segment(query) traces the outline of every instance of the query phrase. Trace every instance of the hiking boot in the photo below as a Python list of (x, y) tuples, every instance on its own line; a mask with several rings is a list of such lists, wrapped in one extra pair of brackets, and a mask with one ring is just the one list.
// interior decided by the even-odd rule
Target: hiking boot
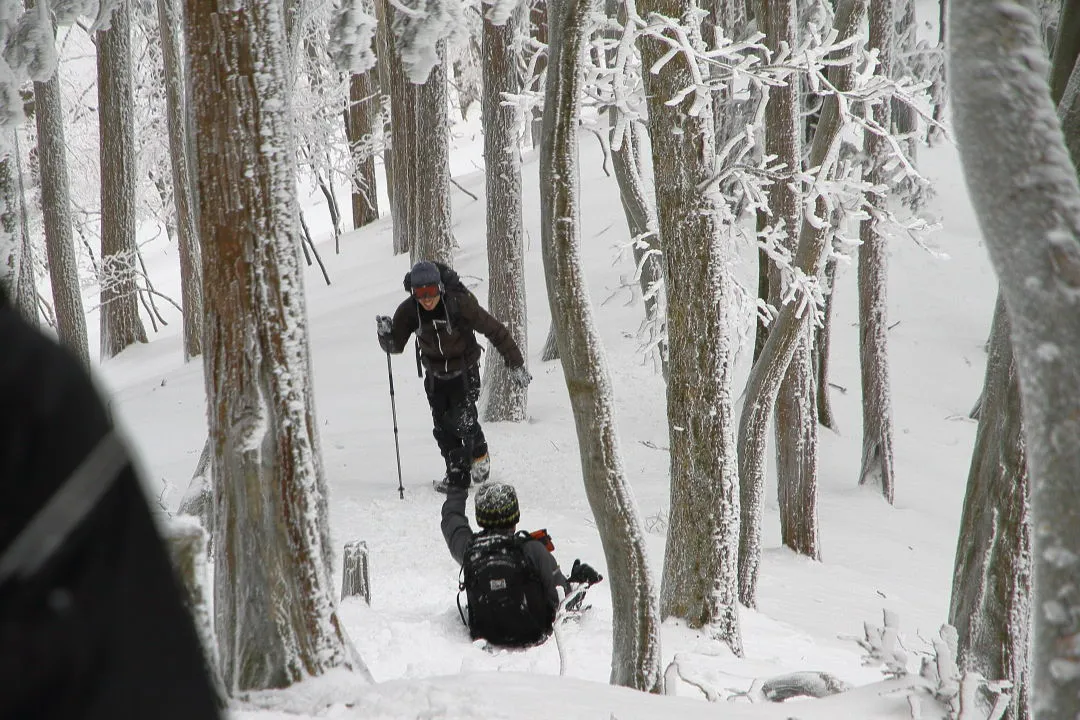
[[(441, 480), (433, 481), (434, 489), (438, 492), (445, 494), (447, 493), (448, 489), (452, 484), (450, 481), (450, 473), (454, 471), (450, 471), (443, 476)], [(463, 470), (462, 472), (463, 478), (453, 485), (463, 488), (467, 490), (470, 486), (469, 477)]]
[(487, 452), (481, 457), (473, 459), (471, 470), (471, 478), (474, 483), (479, 484), (488, 480), (490, 473), (490, 457)]

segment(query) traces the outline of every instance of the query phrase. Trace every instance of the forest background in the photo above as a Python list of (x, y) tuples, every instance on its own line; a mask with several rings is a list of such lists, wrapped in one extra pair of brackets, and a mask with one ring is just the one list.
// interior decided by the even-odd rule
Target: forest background
[[(529, 365), (558, 357), (570, 399), (560, 398), (557, 373), (536, 383), (531, 406), (496, 362), (485, 365), (484, 414), (528, 462), (506, 478), (545, 483), (531, 468), (538, 439), (579, 449), (557, 474), (596, 536), (572, 540), (602, 559), (611, 599), (595, 632), (612, 684), (655, 693), (690, 685), (713, 701), (729, 695), (768, 699), (776, 687), (851, 701), (842, 661), (835, 674), (789, 675), (733, 692), (724, 673), (756, 677), (750, 636), (775, 548), (785, 545), (811, 584), (823, 581), (831, 473), (866, 487), (844, 500), (876, 519), (849, 544), (888, 554), (864, 537), (896, 514), (899, 456), (889, 359), (896, 354), (887, 260), (913, 248), (919, 257), (945, 262), (928, 232), (943, 209), (963, 211), (948, 150), (919, 151), (946, 137), (945, 56), (961, 78), (953, 116), (972, 194), (1003, 291), (989, 331), (966, 316), (947, 332), (988, 348), (984, 388), (948, 421), (978, 420), (958, 535), (947, 629), (929, 644), (922, 667), (898, 645), (895, 614), (865, 628), (862, 648), (885, 667), (890, 700), (918, 697), (937, 712), (1023, 715), (1076, 701), (1072, 649), (1075, 492), (1069, 486), (1072, 380), (1065, 363), (1074, 334), (1062, 319), (1077, 293), (1076, 182), (1070, 159), (1074, 61), (1072, 4), (1001, 2), (954, 41), (947, 31), (971, 21), (971, 7), (918, 6), (874, 1), (648, 6), (570, 2), (525, 6), (242, 4), (230, 7), (158, 5), (38, 6), (4, 25), (9, 154), (0, 166), (7, 281), (26, 316), (45, 323), (88, 364), (95, 339), (117, 411), (136, 431), (166, 512), (200, 519), (168, 525), (195, 560), (208, 540), (213, 573), (188, 577), (212, 669), (235, 707), (283, 702), (260, 692), (329, 674), (340, 686), (430, 673), (387, 674), (362, 638), (378, 617), (342, 622), (354, 601), (335, 602), (341, 580), (329, 547), (356, 533), (375, 544), (391, 509), (357, 488), (395, 473), (373, 459), (389, 442), (367, 443), (381, 414), (371, 400), (379, 363), (360, 343), (365, 318), (393, 303), (397, 274), (420, 256), (454, 262), (523, 345), (539, 330)], [(175, 372), (188, 407), (209, 411), (162, 425), (124, 408), (123, 391)], [(857, 331), (857, 363), (830, 351), (846, 262)], [(325, 393), (353, 400), (337, 440), (319, 428)], [(862, 436), (832, 443), (843, 416), (831, 388), (858, 405)], [(642, 452), (617, 429), (622, 414), (659, 471), (650, 483), (629, 470)], [(701, 678), (701, 663), (671, 650), (690, 638), (695, 656), (731, 657), (720, 676)], [(368, 548), (372, 561), (408, 567), (414, 536), (401, 549)], [(342, 518), (327, 505), (330, 492), (356, 492), (363, 510)], [(345, 234), (334, 188), (347, 181), (356, 233)], [(398, 534), (435, 515), (393, 504)], [(147, 342), (150, 329), (180, 320), (182, 342)], [(604, 315), (619, 295), (641, 300), (635, 314)], [(984, 274), (959, 295), (968, 301), (994, 293)], [(469, 179), (450, 164), (476, 164), (481, 143), (486, 171)], [(440, 567), (419, 574), (424, 586), (449, 586)], [(992, 115), (982, 94), (1020, 101)], [(901, 376), (941, 377), (938, 359)], [(353, 707), (358, 700), (322, 697), (314, 705)], [(341, 458), (377, 471), (356, 479)], [(525, 307), (546, 290), (549, 314)], [(989, 160), (1008, 150), (1016, 164), (1005, 169)], [(775, 463), (766, 453), (775, 409)], [(442, 690), (416, 684), (422, 704)], [(631, 401), (618, 394), (629, 378), (638, 392)], [(435, 642), (461, 633), (442, 624)], [(596, 246), (618, 224), (621, 239)], [(362, 396), (342, 390), (366, 378)], [(945, 485), (935, 463), (930, 487)], [(350, 281), (334, 286), (335, 264)], [(1047, 532), (1033, 538), (1032, 514)], [(87, 333), (86, 310), (101, 321)]]

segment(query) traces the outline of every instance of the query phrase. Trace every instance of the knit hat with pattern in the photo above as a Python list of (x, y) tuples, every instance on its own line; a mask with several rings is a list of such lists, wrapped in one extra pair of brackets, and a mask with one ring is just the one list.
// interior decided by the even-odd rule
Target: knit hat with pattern
[(475, 509), (476, 521), (484, 529), (504, 529), (511, 528), (517, 524), (520, 518), (520, 511), (516, 492), (513, 486), (495, 481), (482, 483), (477, 489), (475, 499)]

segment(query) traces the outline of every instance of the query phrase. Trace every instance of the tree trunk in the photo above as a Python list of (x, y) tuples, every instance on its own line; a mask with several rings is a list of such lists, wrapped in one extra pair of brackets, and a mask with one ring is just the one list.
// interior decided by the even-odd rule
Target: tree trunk
[(21, 246), (20, 269), (15, 297), (15, 304), (25, 320), (33, 326), (39, 326), (38, 299), (33, 245), (30, 238), (29, 217), (25, 188), (25, 179), (22, 163), (22, 150), (17, 131), (14, 132), (15, 177), (17, 196), (19, 242)]
[[(798, 313), (800, 302), (796, 298), (781, 307), (765, 345), (750, 374), (739, 424), (739, 469), (742, 517), (739, 558), (740, 600), (747, 606), (756, 607), (756, 592), (761, 550), (761, 532), (766, 464), (765, 455), (768, 418), (786, 372), (806, 331), (808, 313)], [(817, 181), (810, 191), (815, 194), (815, 222), (803, 217), (794, 263), (807, 277), (818, 277), (821, 272), (830, 236), (827, 219), (831, 203), (823, 195), (825, 182), (832, 179), (841, 136), (844, 126), (835, 96), (827, 96), (824, 102), (821, 116), (809, 156), (809, 167), (819, 167)], [(852, 37), (865, 17), (867, 0), (841, 0), (835, 19), (838, 41)], [(814, 549), (819, 547), (815, 502), (806, 502), (798, 523)], [(850, 91), (854, 82), (850, 65), (837, 65), (830, 69), (829, 80), (841, 92)]]
[(353, 74), (350, 79), (350, 102), (346, 117), (346, 127), (353, 165), (352, 192), (351, 190), (353, 227), (358, 228), (376, 221), (379, 216), (374, 151), (374, 141), (381, 129), (381, 96), (376, 69), (359, 74)]
[(840, 431), (832, 409), (829, 381), (829, 372), (832, 322), (835, 304), (834, 299), (837, 262), (836, 257), (830, 257), (826, 262), (823, 278), (823, 292), (825, 305), (823, 309), (823, 323), (815, 329), (815, 336), (813, 344), (813, 356), (816, 381), (818, 422), (823, 426), (835, 432)]
[[(709, 181), (714, 169), (714, 129), (711, 98), (686, 97), (675, 105), (668, 102), (686, 87), (694, 86), (693, 73), (685, 55), (679, 54), (655, 73), (644, 73), (653, 161), (660, 242), (664, 250), (670, 356), (667, 403), (671, 456), (670, 518), (661, 597), (661, 616), (682, 618), (692, 627), (708, 627), (709, 635), (727, 644), (734, 654), (743, 654), (738, 614), (738, 473), (732, 412), (732, 309), (735, 290), (728, 263), (732, 247), (722, 247), (719, 189)], [(696, 7), (692, 0), (649, 0), (638, 7), (643, 18), (654, 12), (672, 18), (692, 18)], [(645, 34), (639, 41), (643, 68), (653, 67), (670, 49), (660, 38)], [(684, 26), (683, 31), (698, 50), (702, 47), (698, 26)], [(700, 100), (700, 112), (689, 112)]]
[[(387, 77), (391, 102), (393, 190), (391, 206), (394, 229), (394, 253), (410, 252), (411, 261), (429, 260), (452, 265), (455, 241), (452, 233), (449, 188), (449, 135), (445, 41), (439, 41), (439, 60), (422, 85), (410, 81), (397, 44), (400, 40), (392, 37), (388, 38)], [(378, 0), (384, 18), (393, 18), (398, 11), (385, 0)]]
[[(392, 111), (390, 69), (392, 63), (401, 61), (394, 57), (393, 40), (389, 19), (390, 4), (379, 0), (372, 0), (376, 22), (376, 30), (375, 37), (377, 61), (375, 68), (378, 74), (379, 96), (379, 109), (382, 126), (383, 146), (383, 162), (386, 185), (386, 191), (389, 202), (392, 220), (395, 225), (399, 221), (394, 209), (395, 195), (394, 196), (395, 180), (393, 164), (393, 152)], [(393, 252), (405, 252), (397, 250), (396, 244)], [(398, 239), (395, 233), (394, 242)]]
[(138, 298), (135, 233), (135, 201), (136, 167), (130, 46), (130, 8), (121, 2), (111, 13), (109, 29), (98, 32), (96, 36), (101, 180), (101, 230), (100, 355), (102, 359), (113, 357), (131, 344), (147, 342), (147, 336), (138, 312)]
[(1053, 58), (1050, 75), (1050, 88), (1052, 101), (1057, 104), (1061, 101), (1070, 78), (1073, 74), (1080, 51), (1080, 0), (1062, 0), (1060, 18), (1058, 22), (1057, 41), (1054, 45)]
[[(608, 110), (609, 125), (612, 130), (610, 139), (612, 165), (619, 188), (621, 201), (631, 240), (636, 274), (642, 294), (645, 311), (645, 320), (650, 346), (655, 346), (659, 357), (664, 378), (668, 377), (668, 345), (662, 334), (666, 318), (665, 293), (663, 285), (663, 260), (657, 229), (656, 211), (641, 171), (641, 160), (647, 140), (647, 128), (638, 120), (620, 117), (620, 109), (614, 105)], [(606, 14), (624, 26), (627, 22), (625, 4), (612, 0), (607, 0)], [(618, 62), (617, 52), (610, 49), (608, 61), (612, 67)], [(625, 130), (622, 137), (614, 137), (620, 125), (620, 119), (625, 119)], [(619, 33), (609, 33), (613, 41), (619, 41)]]
[(364, 668), (341, 630), (334, 602), (325, 484), (312, 397), (305, 299), (296, 220), (295, 156), (281, 4), (266, 0), (244, 0), (226, 8), (211, 0), (186, 0), (185, 17), (190, 63), (200, 231), (203, 242), (207, 351), (204, 356), (214, 497), (215, 613), (223, 678), (230, 692), (283, 687), (338, 666)]
[(186, 124), (183, 119), (186, 115), (185, 90), (179, 33), (181, 9), (176, 0), (156, 0), (162, 49), (169, 144), (181, 275), (181, 298), (183, 313), (185, 361), (202, 353), (202, 320), (203, 316), (202, 275), (195, 214), (192, 198), (191, 174), (187, 155), (188, 141)]
[[(483, 22), (482, 55), (483, 90), (481, 99), (484, 140), (487, 245), (489, 278), (488, 300), (490, 312), (505, 325), (526, 359), (528, 348), (522, 215), (521, 170), (516, 109), (503, 104), (503, 93), (520, 94), (522, 85), (518, 67), (524, 7), (519, 5), (510, 18), (496, 26), (486, 12)], [(527, 390), (510, 379), (506, 364), (497, 352), (488, 351), (482, 388), (481, 410), (484, 421), (524, 421), (527, 409)]]
[(59, 78), (58, 73), (47, 81), (34, 83), (37, 150), (41, 187), (41, 206), (57, 331), (60, 342), (77, 356), (88, 369), (90, 365), (86, 320), (80, 287), (72, 227), (71, 206)]
[(1080, 350), (1080, 187), (1065, 147), (1046, 80), (1047, 72), (1033, 1), (990, 6), (974, 0), (955, 0), (951, 15), (953, 115), (967, 185), (1008, 310), (1019, 385), (1031, 485), (1034, 575), (1031, 709), (1035, 718), (1071, 718), (1080, 714), (1080, 653), (1077, 649), (1076, 618), (1080, 616), (1080, 597), (1076, 589), (1080, 535), (1080, 505), (1077, 501), (1076, 470), (1080, 465), (1080, 366), (1074, 361)]
[(541, 357), (542, 361), (546, 362), (560, 359), (557, 338), (556, 328), (554, 320), (549, 328), (549, 331), (542, 350)]
[[(860, 223), (860, 246), (858, 252), (860, 351), (863, 423), (863, 439), (859, 484), (876, 485), (890, 505), (894, 502), (894, 482), (891, 405), (887, 348), (887, 299), (886, 295), (888, 255), (887, 239), (881, 226), (888, 208), (886, 195), (870, 190), (866, 195), (870, 216)], [(869, 16), (869, 46), (879, 51), (876, 74), (887, 79), (892, 74), (894, 0), (871, 0)], [(877, 133), (865, 132), (865, 151), (868, 165), (866, 179), (871, 186), (880, 187), (888, 184), (889, 177), (886, 167), (890, 160), (890, 144)], [(882, 128), (890, 128), (890, 103), (881, 103), (873, 107), (873, 120)]]
[[(802, 323), (795, 351), (775, 400), (775, 426), (778, 494), (782, 543), (799, 553), (820, 560), (817, 520), (817, 424), (816, 395), (811, 350), (812, 328)], [(801, 140), (803, 131), (799, 77), (791, 76), (785, 85), (770, 88), (766, 111), (765, 152), (785, 164), (787, 173), (797, 172), (802, 166)], [(759, 8), (760, 25), (765, 33), (765, 43), (775, 57), (783, 46), (797, 46), (798, 18), (795, 0), (761, 0)], [(796, 182), (775, 182), (769, 189), (769, 205), (775, 226), (783, 223), (783, 245), (794, 256), (802, 223), (803, 206)], [(769, 297), (772, 307), (779, 309), (788, 292), (790, 270), (772, 267)]]
[[(530, 23), (535, 32), (535, 40), (544, 46), (549, 44), (548, 4), (547, 0), (528, 0)], [(531, 127), (530, 134), (533, 140), (533, 147), (539, 147), (539, 139), (542, 133), (542, 103), (532, 108)], [(538, 79), (546, 69), (548, 60), (546, 52), (538, 56), (533, 72)], [(529, 89), (543, 92), (539, 78)], [(531, 82), (531, 78), (525, 79)]]
[(957, 630), (960, 667), (989, 679), (1007, 679), (1013, 684), (1010, 703), (1010, 720), (1026, 720), (1030, 717), (1028, 676), (1031, 609), (1031, 526), (1028, 500), (1029, 486), (1019, 387), (1009, 334), (1009, 324), (1003, 298), (999, 296), (995, 312), (983, 391), (983, 402), (967, 485), (955, 561), (949, 621)]
[(541, 187), (551, 190), (541, 194), (542, 250), (549, 301), (576, 426), (585, 488), (604, 549), (612, 599), (613, 645), (611, 683), (650, 692), (662, 691), (659, 617), (638, 510), (625, 477), (614, 419), (611, 383), (601, 342), (596, 328), (580, 259), (580, 212), (577, 129), (582, 84), (581, 63), (593, 0), (556, 0), (550, 4), (552, 27), (540, 159)]

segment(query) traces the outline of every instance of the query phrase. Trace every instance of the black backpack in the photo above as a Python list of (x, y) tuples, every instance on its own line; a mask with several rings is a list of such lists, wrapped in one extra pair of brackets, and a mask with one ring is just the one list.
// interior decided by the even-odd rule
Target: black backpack
[(543, 641), (551, 633), (554, 613), (547, 598), (537, 570), (524, 554), (523, 545), (532, 538), (522, 531), (514, 535), (483, 532), (475, 536), (466, 550), (462, 566), (463, 580), (458, 588), (466, 592), (468, 607), (468, 624), (472, 639), (484, 639), (495, 645), (524, 646)]

